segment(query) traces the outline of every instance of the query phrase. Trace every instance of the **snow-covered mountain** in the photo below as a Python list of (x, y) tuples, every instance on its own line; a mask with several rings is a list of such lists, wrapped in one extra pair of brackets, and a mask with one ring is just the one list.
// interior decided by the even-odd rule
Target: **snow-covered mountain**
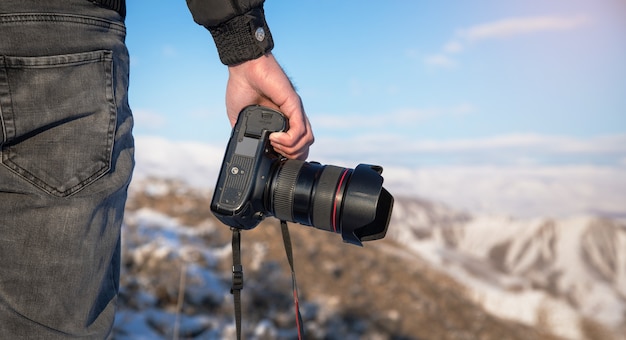
[(466, 286), (474, 300), (496, 315), (547, 329), (566, 338), (579, 339), (583, 337), (581, 326), (589, 322), (598, 322), (617, 334), (626, 334), (626, 238), (626, 225), (609, 219), (584, 216), (555, 219), (544, 218), (526, 219), (515, 219), (502, 216), (472, 215), (455, 211), (439, 204), (412, 198), (399, 198), (396, 203), (388, 235), (429, 261), (434, 266), (451, 275)]

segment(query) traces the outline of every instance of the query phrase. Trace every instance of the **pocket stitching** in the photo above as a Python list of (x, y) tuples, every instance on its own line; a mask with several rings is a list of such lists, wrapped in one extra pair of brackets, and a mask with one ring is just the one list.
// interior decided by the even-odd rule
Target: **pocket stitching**
[[(62, 179), (63, 183), (56, 187), (12, 160), (17, 156), (14, 145), (5, 146), (3, 144), (16, 138), (16, 128), (6, 128), (4, 132), (4, 141), (0, 141), (0, 146), (4, 146), (0, 151), (0, 163), (10, 170), (37, 187), (54, 196), (65, 197), (75, 194), (109, 172), (111, 166), (116, 122), (117, 120), (115, 98), (113, 86), (113, 64), (112, 51), (106, 50), (98, 50), (87, 52), (47, 57), (49, 65), (43, 64), (38, 58), (2, 57), (0, 65), (0, 72), (4, 73), (4, 84), (7, 88), (5, 94), (0, 93), (0, 105), (9, 111), (8, 116), (12, 115), (12, 119), (15, 120), (15, 113), (9, 79), (6, 70), (10, 68), (50, 68), (102, 62), (104, 81), (104, 97), (106, 104), (106, 109), (103, 105), (101, 114), (107, 114), (108, 125), (104, 134), (106, 142), (96, 154), (98, 159), (94, 163), (89, 173), (79, 175), (79, 168), (72, 172), (72, 176)], [(0, 106), (0, 119), (4, 128), (7, 119), (2, 114), (2, 110)], [(79, 176), (78, 181), (74, 186), (70, 184), (72, 178)]]

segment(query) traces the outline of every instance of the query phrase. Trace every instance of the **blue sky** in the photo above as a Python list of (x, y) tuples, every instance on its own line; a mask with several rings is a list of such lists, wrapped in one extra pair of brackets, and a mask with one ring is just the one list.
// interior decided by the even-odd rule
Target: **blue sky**
[[(492, 164), (587, 164), (625, 167), (626, 163), (626, 4), (623, 0), (427, 1), (288, 1), (268, 0), (265, 5), (266, 15), (276, 43), (274, 53), (299, 90), (317, 137), (310, 156), (325, 163), (343, 162), (349, 166), (362, 162), (409, 166)], [(219, 62), (210, 33), (193, 22), (183, 0), (155, 1), (128, 1), (128, 44), (131, 55), (131, 78), (130, 101), (136, 117), (136, 136), (158, 136), (176, 141), (193, 141), (224, 147), (230, 132), (224, 109), (224, 94), (227, 71)]]

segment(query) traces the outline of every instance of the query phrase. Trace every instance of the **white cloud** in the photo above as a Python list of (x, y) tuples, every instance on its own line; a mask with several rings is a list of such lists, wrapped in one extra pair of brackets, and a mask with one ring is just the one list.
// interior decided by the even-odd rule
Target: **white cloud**
[(161, 49), (162, 55), (167, 58), (174, 58), (179, 56), (179, 52), (176, 47), (175, 47), (172, 45), (163, 45)]
[(216, 182), (225, 150), (223, 147), (200, 143), (190, 142), (175, 142), (160, 137), (138, 136), (135, 138), (136, 150), (136, 164), (134, 178), (139, 180), (152, 177), (183, 180), (191, 185), (203, 188), (212, 188)]
[(458, 62), (453, 59), (450, 57), (444, 54), (437, 54), (435, 55), (431, 55), (427, 56), (424, 58), (424, 62), (428, 65), (450, 69), (456, 68), (458, 66)]
[(483, 41), (497, 39), (507, 39), (519, 36), (537, 33), (570, 31), (588, 24), (591, 20), (586, 16), (580, 15), (571, 17), (555, 16), (514, 17), (476, 25), (457, 30), (455, 36), (447, 43), (443, 47), (440, 53), (427, 56), (423, 61), (427, 65), (450, 69), (454, 68), (458, 66), (458, 62), (451, 57), (452, 54), (458, 54), (467, 49), (467, 45), (474, 44)]
[(449, 107), (439, 107), (419, 109), (412, 108), (408, 109), (401, 109), (384, 114), (372, 116), (355, 114), (329, 115), (310, 115), (309, 118), (315, 130), (328, 129), (336, 130), (343, 129), (358, 130), (372, 128), (379, 128), (383, 127), (387, 128), (412, 126), (416, 123), (436, 117), (446, 116), (450, 117), (455, 116), (460, 116), (474, 113), (478, 110), (472, 103), (461, 103), (457, 105)]
[(444, 45), (443, 50), (446, 53), (457, 53), (461, 52), (464, 48), (463, 44), (457, 40), (453, 41), (451, 41)]
[[(474, 212), (508, 214), (520, 217), (554, 216), (559, 217), (580, 214), (595, 213), (620, 217), (626, 216), (626, 170), (625, 164), (612, 166), (575, 164), (571, 165), (498, 165), (402, 166), (384, 164), (385, 187), (394, 195), (415, 195), (445, 203), (453, 207)], [(138, 136), (136, 140), (136, 155), (137, 163), (134, 179), (139, 181), (148, 177), (172, 178), (182, 180), (196, 187), (210, 189), (215, 185), (224, 152), (224, 147), (198, 143), (174, 142), (161, 138)], [(510, 138), (503, 138), (505, 145), (515, 144), (510, 140), (516, 140), (525, 145), (524, 138)], [(353, 167), (357, 164), (344, 161), (326, 163), (340, 166)], [(360, 141), (354, 144), (364, 149), (373, 145), (360, 145)], [(346, 149), (346, 145), (334, 145), (334, 149)], [(427, 146), (437, 150), (437, 142)], [(412, 155), (401, 155), (401, 157), (415, 157)], [(478, 140), (477, 145), (484, 144)]]
[(560, 217), (590, 213), (609, 215), (617, 217), (626, 215), (626, 168), (620, 167), (578, 165), (568, 166), (460, 166), (426, 167), (412, 169), (388, 167), (383, 174), (387, 188), (395, 195), (417, 195), (442, 202), (457, 208), (473, 212), (500, 214), (508, 214), (518, 217), (538, 217), (543, 216)]
[(401, 134), (368, 133), (358, 136), (327, 136), (317, 139), (310, 155), (321, 161), (329, 163), (340, 161), (344, 163), (371, 161), (392, 165), (419, 166), (434, 164), (519, 166), (561, 164), (606, 164), (619, 165), (626, 156), (626, 134), (585, 138), (531, 134), (511, 134), (469, 139), (437, 140), (428, 140), (411, 137)]
[(166, 116), (162, 114), (149, 109), (133, 109), (133, 116), (135, 121), (135, 125), (142, 128), (149, 129), (159, 129), (167, 125), (167, 120)]
[(533, 17), (510, 18), (488, 23), (482, 24), (459, 30), (457, 35), (464, 40), (470, 42), (498, 38), (508, 38), (520, 35), (543, 32), (560, 31), (566, 31), (574, 29), (588, 23), (588, 18), (584, 16), (567, 17), (547, 16)]
[(469, 103), (463, 103), (451, 108), (451, 113), (458, 115), (462, 115), (471, 114), (477, 112), (478, 109), (473, 104)]

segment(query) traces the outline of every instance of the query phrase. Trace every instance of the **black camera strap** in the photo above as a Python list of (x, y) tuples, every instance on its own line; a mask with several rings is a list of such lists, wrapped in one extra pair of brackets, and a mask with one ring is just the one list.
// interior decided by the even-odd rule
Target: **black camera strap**
[(293, 292), (295, 313), (296, 315), (296, 322), (298, 329), (298, 339), (303, 339), (304, 335), (303, 324), (301, 315), (299, 307), (299, 302), (297, 285), (296, 276), (294, 268), (294, 264), (292, 252), (292, 247), (291, 240), (288, 228), (287, 222), (283, 220), (280, 221), (284, 245), (287, 257), (291, 270)]
[(231, 291), (234, 301), (234, 307), (236, 327), (237, 335), (237, 339), (241, 339), (241, 291), (243, 288), (243, 268), (241, 262), (241, 254), (240, 245), (241, 241), (240, 230), (236, 228), (232, 228), (233, 233), (232, 240), (233, 268), (233, 273)]
[[(243, 288), (243, 268), (241, 262), (241, 251), (240, 247), (241, 239), (241, 235), (240, 230), (236, 228), (232, 228), (233, 233), (232, 240), (233, 266), (233, 276), (231, 290), (231, 294), (233, 294), (237, 339), (241, 339), (241, 291)], [(299, 307), (299, 302), (296, 276), (294, 268), (292, 245), (287, 223), (286, 221), (281, 220), (281, 231), (284, 245), (287, 257), (291, 270), (294, 303), (296, 318), (296, 322), (298, 330), (298, 340), (304, 339), (304, 332), (302, 319)]]

